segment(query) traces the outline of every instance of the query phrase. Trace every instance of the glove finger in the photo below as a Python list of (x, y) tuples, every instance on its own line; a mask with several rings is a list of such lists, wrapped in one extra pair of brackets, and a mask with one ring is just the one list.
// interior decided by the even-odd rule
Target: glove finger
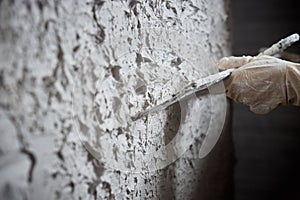
[(252, 60), (253, 57), (249, 56), (245, 56), (239, 57), (229, 56), (231, 57), (225, 57), (219, 60), (219, 63), (218, 61), (217, 65), (220, 70), (224, 70), (232, 68), (238, 68), (248, 63)]

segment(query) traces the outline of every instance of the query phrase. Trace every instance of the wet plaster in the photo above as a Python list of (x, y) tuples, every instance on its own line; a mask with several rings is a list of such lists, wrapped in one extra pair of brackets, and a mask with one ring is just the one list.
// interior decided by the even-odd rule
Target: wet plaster
[[(226, 102), (207, 96), (175, 104), (166, 110), (152, 114), (148, 117), (133, 121), (132, 116), (163, 101), (192, 81), (216, 72), (217, 68), (212, 63), (221, 57), (229, 54), (229, 38), (227, 8), (227, 2), (219, 0), (215, 1), (135, 1), (41, 1), (5, 1), (0, 1), (0, 132), (0, 197), (4, 199), (115, 199), (190, 199), (224, 192), (222, 188), (227, 179), (226, 174), (229, 151), (227, 147), (230, 141), (220, 142), (227, 148), (221, 148), (207, 159), (198, 159), (199, 150), (211, 121), (215, 129), (222, 127), (222, 109), (226, 108)], [(172, 142), (180, 133), (186, 141), (194, 140), (187, 150), (182, 151), (172, 147), (161, 152), (161, 147)], [(212, 170), (210, 166), (223, 165), (223, 170), (216, 167)], [(202, 187), (208, 179), (212, 186)], [(216, 111), (215, 116), (210, 113), (213, 107)]]

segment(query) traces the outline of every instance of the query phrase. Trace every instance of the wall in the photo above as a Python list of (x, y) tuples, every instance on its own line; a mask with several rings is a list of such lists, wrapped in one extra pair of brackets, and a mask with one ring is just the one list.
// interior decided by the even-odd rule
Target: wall
[(4, 199), (105, 199), (192, 199), (197, 197), (204, 199), (224, 199), (231, 189), (232, 147), (230, 132), (225, 130), (213, 151), (204, 159), (200, 159), (207, 139), (212, 138), (212, 144), (217, 140), (226, 116), (226, 102), (224, 94), (198, 98), (194, 96), (191, 100), (178, 103), (165, 110), (137, 120), (131, 118), (138, 113), (165, 100), (188, 83), (201, 77), (217, 72), (214, 62), (219, 58), (230, 53), (228, 24), (227, 5), (225, 1), (100, 1), (32, 1), (0, 1), (1, 36), (0, 61), (1, 77), (0, 126), (1, 130), (0, 151), (1, 155), (0, 166), (0, 195)]

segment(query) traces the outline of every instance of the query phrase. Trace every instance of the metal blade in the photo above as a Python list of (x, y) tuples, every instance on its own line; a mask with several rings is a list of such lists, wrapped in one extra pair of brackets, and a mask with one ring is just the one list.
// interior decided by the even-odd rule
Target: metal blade
[(193, 93), (205, 90), (209, 87), (221, 81), (225, 78), (229, 76), (235, 69), (227, 69), (227, 70), (214, 74), (198, 80), (188, 85), (183, 89), (177, 93), (172, 95), (172, 97), (164, 102), (149, 109), (136, 115), (137, 116), (132, 117), (133, 120), (136, 120), (152, 112), (156, 112), (164, 109), (173, 104), (190, 95)]

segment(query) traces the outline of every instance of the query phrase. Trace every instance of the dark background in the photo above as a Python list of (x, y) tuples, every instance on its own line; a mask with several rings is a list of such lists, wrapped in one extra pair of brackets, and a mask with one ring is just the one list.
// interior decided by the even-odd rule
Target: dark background
[[(236, 159), (234, 183), (236, 200), (285, 199), (300, 199), (300, 107), (283, 106), (266, 115), (258, 115), (251, 113), (247, 107), (239, 104), (233, 103), (233, 134), (235, 146)], [(231, 4), (232, 8), (232, 27), (233, 55), (256, 55), (261, 47), (267, 47), (282, 38), (296, 32), (300, 34), (300, 11), (299, 0), (251, 0), (247, 1), (237, 0), (232, 0)], [(300, 53), (300, 41), (297, 44), (287, 50), (291, 52)]]

